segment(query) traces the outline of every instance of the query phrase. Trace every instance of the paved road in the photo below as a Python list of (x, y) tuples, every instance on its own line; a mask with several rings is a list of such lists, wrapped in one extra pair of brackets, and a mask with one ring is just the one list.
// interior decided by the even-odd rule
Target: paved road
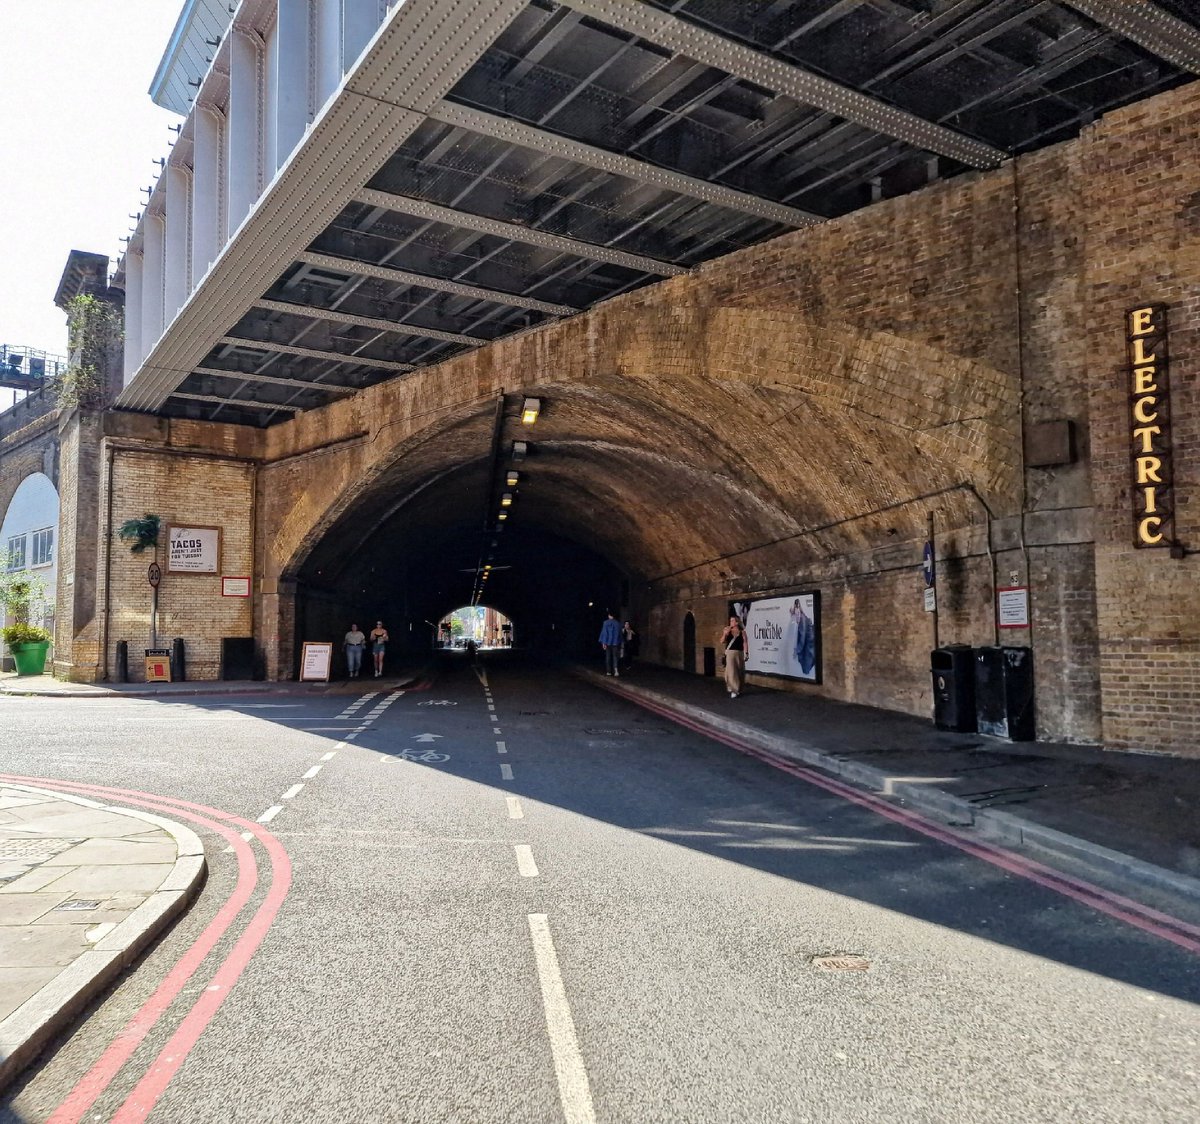
[[(1200, 958), (559, 674), (494, 661), (483, 682), (460, 662), (426, 689), (378, 694), (347, 715), (357, 696), (102, 700), (0, 699), (2, 772), (153, 793), (244, 818), (223, 837), (204, 831), (212, 874), (195, 907), (0, 1110), (0, 1121), (66, 1120), (64, 1099), (91, 1120), (201, 1121), (708, 1122), (1170, 1122), (1200, 1119)], [(194, 943), (231, 915), (237, 892), (249, 900), (171, 1003), (162, 998)], [(812, 958), (836, 952), (869, 959), (869, 971), (820, 971)], [(274, 809), (264, 827), (287, 853), (273, 865), (263, 840), (237, 836)], [(157, 997), (167, 1009), (156, 1023), (128, 1021)], [(77, 1084), (99, 1060), (102, 1069), (84, 1096)], [(111, 1063), (113, 1042), (129, 1046), (126, 1064)]]

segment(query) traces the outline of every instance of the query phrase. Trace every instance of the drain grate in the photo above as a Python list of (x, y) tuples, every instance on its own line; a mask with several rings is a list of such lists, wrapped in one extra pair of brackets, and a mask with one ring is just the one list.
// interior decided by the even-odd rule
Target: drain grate
[(868, 959), (860, 955), (851, 953), (832, 953), (812, 957), (811, 962), (814, 967), (823, 971), (866, 971), (870, 969), (871, 963)]
[(81, 900), (77, 899), (64, 902), (55, 907), (53, 911), (90, 911), (98, 909), (101, 903), (99, 900)]

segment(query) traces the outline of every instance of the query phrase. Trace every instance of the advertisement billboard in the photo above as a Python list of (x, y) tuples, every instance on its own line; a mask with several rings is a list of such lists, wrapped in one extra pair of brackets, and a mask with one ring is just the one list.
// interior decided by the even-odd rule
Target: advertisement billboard
[(821, 653), (820, 592), (812, 591), (773, 597), (730, 602), (730, 614), (741, 619), (746, 635), (746, 672), (820, 683), (822, 676)]

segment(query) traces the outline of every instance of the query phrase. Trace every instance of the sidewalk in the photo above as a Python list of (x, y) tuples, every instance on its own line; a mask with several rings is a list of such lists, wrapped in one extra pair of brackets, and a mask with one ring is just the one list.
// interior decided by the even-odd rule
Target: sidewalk
[(728, 698), (721, 679), (700, 677), (665, 668), (638, 665), (615, 680), (589, 669), (581, 672), (587, 679), (634, 700), (641, 699), (720, 732), (819, 769), (894, 800), (943, 823), (972, 828), (989, 841), (1023, 849), (1048, 862), (1083, 864), (1092, 874), (1120, 881), (1126, 890), (1153, 888), (1200, 906), (1200, 761), (1160, 755), (1123, 753), (1088, 747), (1040, 743), (1011, 743), (977, 734), (956, 734), (936, 730), (930, 720), (803, 694), (751, 687), (736, 700)]
[(108, 807), (93, 801), (20, 785), (0, 784), (0, 1091), (182, 912), (202, 884), (206, 870), (202, 843), (193, 832), (177, 823), (138, 811)]
[(137, 697), (149, 698), (194, 695), (235, 694), (320, 694), (362, 693), (405, 686), (417, 677), (420, 672), (403, 671), (377, 679), (333, 680), (326, 682), (193, 680), (168, 683), (74, 683), (56, 679), (46, 673), (40, 676), (19, 676), (10, 672), (0, 673), (0, 695), (64, 698)]

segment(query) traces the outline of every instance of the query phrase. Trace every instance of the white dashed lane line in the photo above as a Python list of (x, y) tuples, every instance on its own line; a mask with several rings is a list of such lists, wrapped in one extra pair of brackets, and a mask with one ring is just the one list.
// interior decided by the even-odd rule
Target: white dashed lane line
[(513, 770), (511, 765), (506, 763), (500, 764), (501, 779), (506, 780), (513, 780)]
[(522, 807), (518, 798), (510, 796), (506, 797), (506, 804), (508, 811), (509, 819), (523, 819), (524, 815)]
[(530, 845), (515, 845), (514, 849), (516, 856), (519, 874), (524, 878), (538, 877), (539, 873)]
[(283, 809), (283, 805), (272, 805), (258, 818), (258, 822), (265, 824), (271, 822)]
[(501, 740), (502, 741), (497, 741), (496, 746), (497, 752), (500, 754), (506, 754), (507, 752), (506, 742)]

